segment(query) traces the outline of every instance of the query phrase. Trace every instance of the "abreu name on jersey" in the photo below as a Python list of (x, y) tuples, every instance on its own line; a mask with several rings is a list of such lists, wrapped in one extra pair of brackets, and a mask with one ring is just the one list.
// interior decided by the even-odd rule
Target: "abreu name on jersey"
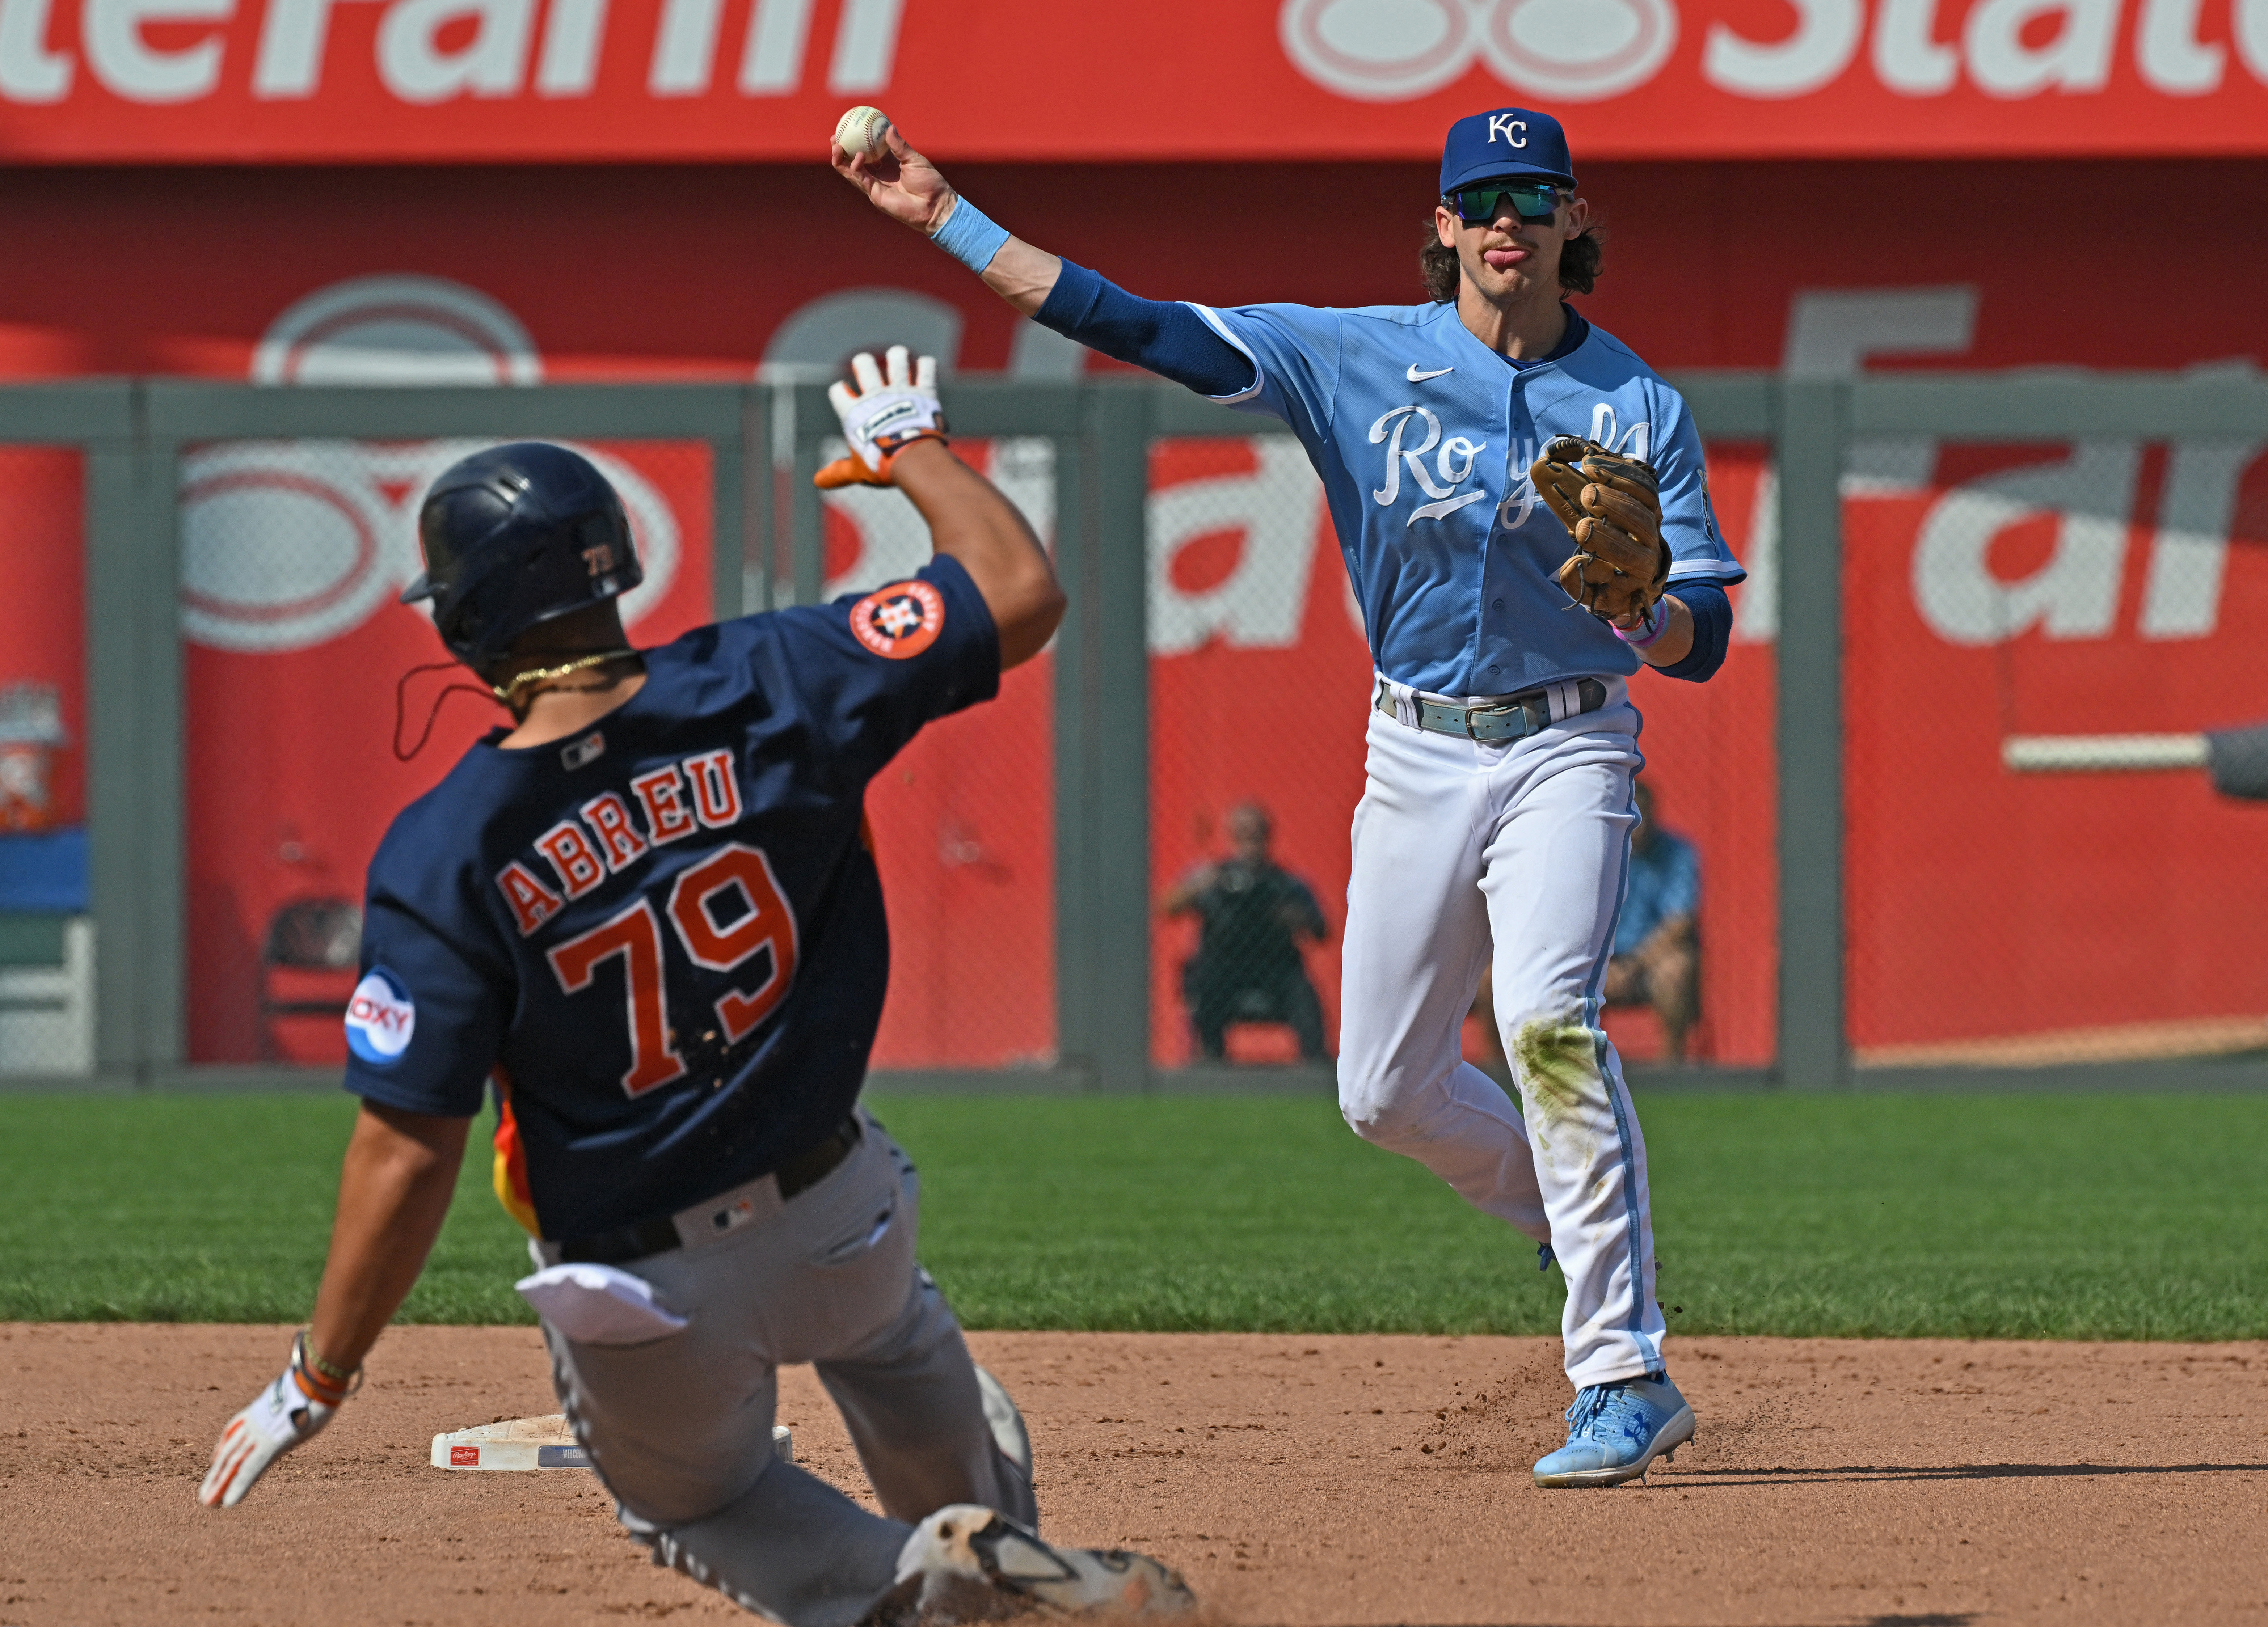
[(911, 656), (877, 651), (853, 631), (854, 603), (795, 607), (702, 629), (646, 655), (646, 682), (628, 702), (572, 740), (510, 751), (483, 740), (394, 822), (372, 865), (362, 968), (383, 971), (415, 1018), (398, 1051), (359, 1046), (348, 1064), (349, 1089), (409, 1111), (470, 1116), (491, 1077), (506, 1081), (533, 1208), (546, 1237), (578, 1235), (673, 1212), (762, 1173), (837, 1126), (857, 1099), (885, 993), (889, 953), (879, 875), (864, 833), (864, 789), (924, 723), (991, 695), (998, 683), (997, 637), (980, 596), (958, 563), (939, 558), (920, 574), (936, 605), (936, 637)]

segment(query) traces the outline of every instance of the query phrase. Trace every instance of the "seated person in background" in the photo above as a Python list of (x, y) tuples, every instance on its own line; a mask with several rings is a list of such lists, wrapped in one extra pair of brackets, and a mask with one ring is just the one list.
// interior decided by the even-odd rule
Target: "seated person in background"
[[(1656, 824), (1653, 793), (1641, 779), (1635, 788), (1641, 821), (1631, 838), (1629, 883), (1604, 982), (1603, 995), (1607, 1006), (1652, 1005), (1663, 1027), (1665, 1059), (1683, 1062), (1686, 1034), (1697, 1015), (1697, 946), (1698, 859), (1692, 844)], [(1491, 972), (1485, 966), (1469, 1013), (1478, 1019), (1484, 1064), (1505, 1077), (1508, 1072), (1493, 1007)]]
[(1697, 1016), (1698, 959), (1697, 922), (1699, 890), (1699, 861), (1692, 843), (1658, 825), (1652, 791), (1641, 779), (1635, 791), (1642, 821), (1631, 837), (1629, 881), (1603, 987), (1607, 1006), (1652, 1005), (1662, 1026), (1666, 1060), (1683, 1062), (1687, 1032)]
[(1266, 810), (1253, 803), (1232, 808), (1226, 820), (1233, 855), (1223, 862), (1200, 864), (1167, 892), (1160, 908), (1167, 917), (1195, 912), (1201, 921), (1198, 949), (1182, 967), (1183, 990), (1200, 1051), (1208, 1060), (1224, 1060), (1226, 1028), (1235, 1020), (1285, 1022), (1294, 1030), (1303, 1060), (1325, 1059), (1322, 1008), (1300, 954), (1300, 939), (1321, 942), (1329, 931), (1312, 889), (1269, 858), (1272, 825)]

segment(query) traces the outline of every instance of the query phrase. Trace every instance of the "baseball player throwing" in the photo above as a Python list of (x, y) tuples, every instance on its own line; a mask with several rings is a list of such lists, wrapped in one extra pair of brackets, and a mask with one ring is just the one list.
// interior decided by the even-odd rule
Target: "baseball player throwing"
[[(857, 1102), (884, 997), (888, 948), (878, 872), (862, 825), (864, 788), (924, 724), (992, 696), (1001, 674), (1042, 647), (1064, 606), (1046, 556), (1016, 510), (947, 450), (929, 358), (915, 377), (902, 347), (834, 391), (853, 455), (822, 475), (898, 486), (929, 522), (937, 556), (915, 577), (865, 595), (709, 626), (653, 651), (627, 646), (615, 600), (642, 578), (622, 504), (595, 467), (569, 449), (524, 442), (473, 454), (435, 482), (419, 517), (426, 571), (404, 598), (428, 600), (447, 648), (490, 684), (513, 717), (396, 819), (372, 865), (346, 1086), (362, 1097), (316, 1311), (284, 1373), (225, 1426), (200, 1498), (232, 1507), (277, 1456), (316, 1434), (352, 1393), (363, 1359), (412, 1285), (444, 1218), (472, 1117), (495, 1082), (498, 1196), (531, 1233), (538, 1270), (519, 1285), (541, 1313), (562, 1406), (633, 1536), (665, 1563), (791, 1627), (911, 1621), (940, 1606), (970, 1619), (1028, 1606), (1174, 1609), (1189, 1600), (1176, 1577), (1142, 1556), (1053, 1550), (1035, 1536), (1028, 1439), (1006, 1392), (972, 1363), (952, 1310), (915, 1262), (917, 1190), (911, 1165)], [(777, 1366), (810, 1361), (843, 1414), (885, 1517), (771, 1454)]]
[[(1744, 574), (1722, 543), (1709, 505), (1700, 439), (1681, 399), (1627, 349), (1563, 301), (1592, 287), (1601, 254), (1559, 124), (1543, 113), (1508, 107), (1460, 119), (1448, 131), (1424, 264), (1430, 304), (1340, 310), (1274, 304), (1219, 309), (1143, 299), (996, 226), (886, 123), (832, 151), (834, 166), (886, 214), (930, 235), (1027, 317), (1226, 404), (1278, 417), (1300, 439), (1322, 478), (1376, 666), (1365, 794), (1354, 815), (1338, 1068), (1341, 1108), (1358, 1134), (1423, 1161), (1473, 1204), (1535, 1238), (1565, 1272), (1565, 1370), (1577, 1390), (1567, 1444), (1535, 1465), (1540, 1486), (1612, 1485), (1692, 1437), (1694, 1418), (1665, 1371), (1644, 1143), (1616, 1055), (1601, 1027), (1602, 984), (1625, 885), (1640, 721), (1625, 686), (1642, 661), (1675, 678), (1705, 680), (1721, 662), (1731, 618), (1724, 587)], [(1492, 941), (1495, 996), (1521, 1104), (1461, 1058), (1459, 1033)], [(1328, 243), (1331, 202), (1299, 198), (1301, 236)]]

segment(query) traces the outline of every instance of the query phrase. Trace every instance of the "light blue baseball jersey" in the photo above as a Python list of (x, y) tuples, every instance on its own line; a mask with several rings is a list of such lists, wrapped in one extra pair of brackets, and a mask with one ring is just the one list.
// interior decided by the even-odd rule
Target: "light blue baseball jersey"
[(1746, 574), (1724, 543), (1709, 500), (1701, 440), (1681, 397), (1622, 343), (1596, 327), (1566, 356), (1516, 368), (1471, 335), (1449, 303), (1339, 310), (1281, 304), (1191, 310), (1255, 364), (1255, 383), (1223, 402), (1280, 418), (1301, 441), (1321, 477), (1379, 671), (1417, 689), (1453, 697), (1502, 696), (1582, 675), (1631, 674), (1639, 659), (1603, 622), (1573, 605), (1554, 578), (1573, 547), (1568, 531), (1536, 495), (1527, 472), (1541, 445), (1557, 434), (1581, 436), (1645, 460), (1656, 468), (1675, 582), (1704, 579), (1730, 585)]

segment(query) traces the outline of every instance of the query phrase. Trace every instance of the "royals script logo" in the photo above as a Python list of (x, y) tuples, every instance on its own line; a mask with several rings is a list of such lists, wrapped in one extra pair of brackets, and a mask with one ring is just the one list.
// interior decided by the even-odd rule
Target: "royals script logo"
[(1385, 508), (1398, 502), (1404, 474), (1431, 500), (1415, 506), (1404, 526), (1424, 519), (1438, 519), (1486, 498), (1484, 489), (1458, 490), (1472, 475), (1484, 445), (1456, 434), (1443, 438), (1441, 421), (1435, 413), (1421, 406), (1407, 405), (1388, 410), (1369, 428), (1369, 443), (1387, 446), (1383, 484), (1371, 492), (1373, 502)]

